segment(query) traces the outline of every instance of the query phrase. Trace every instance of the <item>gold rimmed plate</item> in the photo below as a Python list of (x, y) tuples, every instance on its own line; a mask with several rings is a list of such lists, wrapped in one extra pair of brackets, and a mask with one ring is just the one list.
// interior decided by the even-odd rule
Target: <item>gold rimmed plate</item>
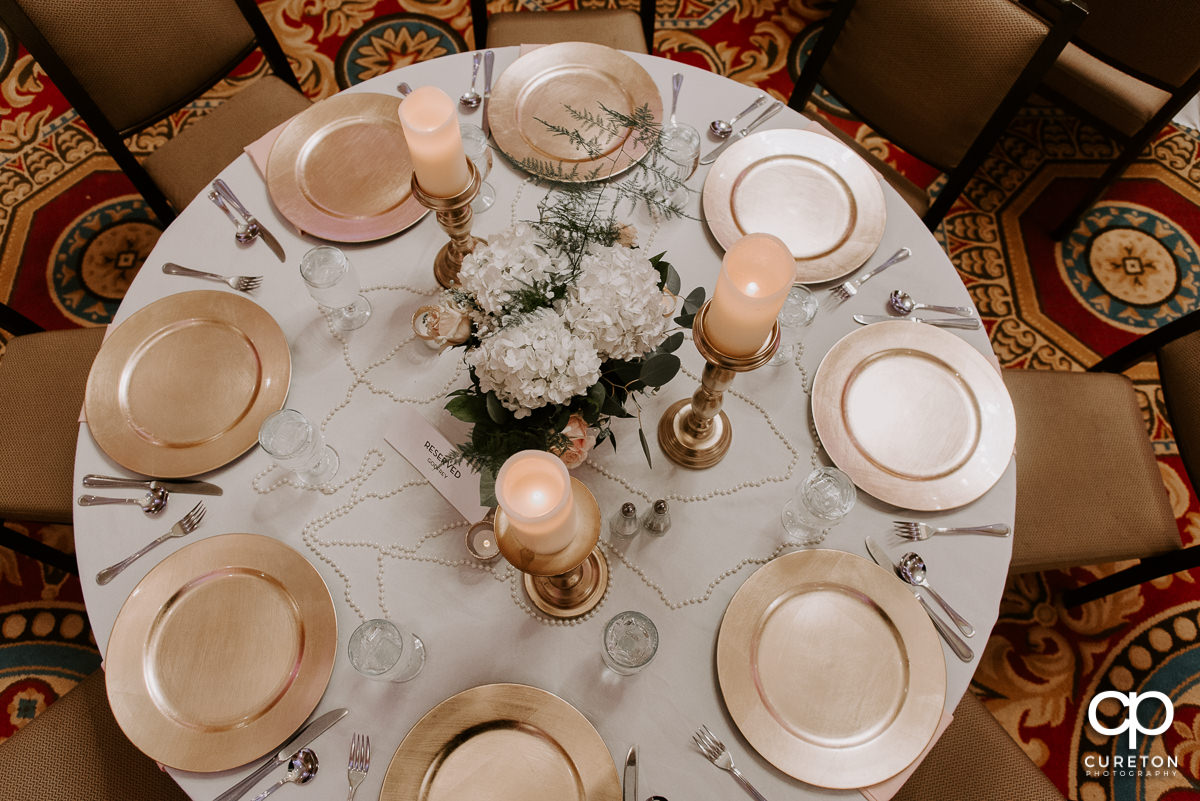
[(168, 296), (137, 311), (111, 333), (100, 349), (88, 378), (85, 399), (85, 414), (90, 432), (99, 447), (115, 462), (135, 472), (162, 478), (180, 478), (206, 472), (228, 463), (255, 445), (261, 420), (284, 405), (290, 381), (291, 361), (286, 338), (276, 321), (263, 308), (242, 296), (220, 291), (191, 291)]
[(303, 232), (337, 242), (361, 242), (379, 239), (402, 231), (419, 221), (427, 210), (411, 193), (412, 162), (397, 114), (402, 99), (384, 94), (357, 92), (336, 95), (311, 106), (291, 120), (273, 144), (267, 163), (267, 186), (273, 202), (281, 214)]
[(181, 770), (211, 772), (237, 767), (276, 748), (309, 717), (328, 685), (337, 649), (337, 624), (332, 598), (320, 575), (299, 553), (274, 539), (260, 535), (235, 533), (215, 536), (187, 545), (152, 568), (121, 607), (106, 652), (105, 673), (109, 701), (118, 724), (135, 746), (155, 760)]
[(917, 600), (899, 580), (862, 557), (838, 551), (808, 550), (783, 555), (760, 568), (739, 589), (728, 605), (717, 636), (717, 668), (721, 692), (734, 723), (758, 753), (790, 776), (816, 786), (843, 789), (868, 786), (894, 776), (914, 761), (932, 738), (944, 709), (946, 673), (940, 640)]
[(724, 249), (748, 233), (771, 233), (783, 240), (796, 260), (796, 280), (801, 283), (818, 283), (837, 279), (854, 271), (876, 250), (884, 231), (886, 215), (882, 186), (871, 168), (852, 150), (834, 139), (809, 131), (782, 129), (755, 133), (733, 144), (714, 164), (706, 178), (702, 193), (703, 211), (711, 232)]
[(978, 351), (948, 331), (912, 321), (888, 321), (860, 328), (833, 345), (818, 367), (812, 390), (813, 417), (820, 440), (835, 465), (848, 474), (859, 488), (888, 503), (907, 509), (929, 511), (950, 509), (969, 503), (986, 493), (1003, 474), (1013, 454), (1016, 430), (1014, 407), (997, 369)]
[[(605, 179), (627, 170), (648, 153), (647, 147), (626, 129), (607, 135), (572, 116), (569, 109), (603, 118), (602, 106), (628, 116), (645, 104), (654, 122), (662, 120), (662, 101), (653, 79), (634, 59), (612, 48), (590, 43), (570, 42), (544, 46), (520, 57), (501, 74), (494, 87), (488, 111), (492, 135), (498, 148), (517, 164), (532, 161), (561, 170), (558, 180), (577, 182)], [(569, 137), (555, 134), (550, 125), (598, 138), (598, 152), (592, 153), (572, 142)]]
[(383, 780), (379, 801), (620, 801), (621, 793), (616, 767), (603, 740), (588, 720), (568, 702), (546, 691), (520, 684), (491, 684), (468, 689), (445, 700), (424, 715), (407, 734), (391, 760)]

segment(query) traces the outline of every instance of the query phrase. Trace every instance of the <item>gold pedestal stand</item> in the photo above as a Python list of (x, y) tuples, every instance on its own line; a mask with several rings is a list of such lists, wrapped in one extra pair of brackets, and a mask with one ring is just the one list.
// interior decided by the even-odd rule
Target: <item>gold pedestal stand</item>
[(471, 206), (480, 189), (482, 178), (474, 164), (467, 158), (470, 179), (466, 187), (456, 195), (449, 197), (440, 197), (427, 194), (420, 188), (415, 172), (412, 177), (412, 193), (421, 205), (434, 211), (438, 224), (450, 235), (450, 241), (439, 250), (434, 263), (434, 277), (442, 287), (449, 288), (457, 283), (457, 277), (464, 256), (472, 252), (478, 244), (483, 244), (484, 240), (470, 234), (473, 217)]
[(737, 373), (756, 369), (769, 362), (780, 344), (780, 327), (777, 321), (762, 348), (750, 356), (732, 357), (718, 350), (705, 333), (705, 318), (711, 299), (696, 314), (693, 324), (693, 341), (698, 351), (706, 361), (700, 385), (692, 397), (672, 404), (661, 417), (658, 429), (658, 441), (665, 455), (676, 464), (691, 469), (702, 469), (716, 465), (724, 456), (732, 443), (732, 427), (727, 415), (722, 411), (723, 393), (730, 385)]
[(509, 529), (509, 520), (501, 508), (496, 510), (494, 530), (501, 553), (508, 562), (525, 574), (524, 583), (530, 599), (539, 610), (555, 618), (572, 618), (584, 615), (597, 606), (606, 593), (609, 577), (608, 561), (597, 546), (601, 527), (601, 517), (598, 504), (592, 494), (582, 482), (572, 477), (571, 481), (576, 519), (576, 536), (567, 547), (553, 554), (538, 554), (527, 549)]

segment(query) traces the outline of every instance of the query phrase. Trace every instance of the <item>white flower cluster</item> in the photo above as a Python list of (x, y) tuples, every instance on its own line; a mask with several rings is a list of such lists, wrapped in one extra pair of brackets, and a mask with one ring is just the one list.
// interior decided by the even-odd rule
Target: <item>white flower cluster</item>
[(648, 260), (629, 248), (618, 246), (610, 247), (592, 246), (582, 260), (580, 276), (568, 293), (568, 303), (563, 313), (568, 325), (575, 333), (592, 341), (602, 359), (630, 359), (649, 351), (662, 342), (670, 325), (674, 303), (658, 289), (659, 275)]
[(462, 289), (473, 296), (478, 306), (489, 316), (502, 319), (515, 293), (531, 286), (558, 279), (560, 266), (554, 263), (544, 247), (540, 247), (537, 234), (528, 223), (521, 222), (507, 230), (491, 236), (487, 244), (476, 248), (474, 252), (464, 257), (458, 277)]

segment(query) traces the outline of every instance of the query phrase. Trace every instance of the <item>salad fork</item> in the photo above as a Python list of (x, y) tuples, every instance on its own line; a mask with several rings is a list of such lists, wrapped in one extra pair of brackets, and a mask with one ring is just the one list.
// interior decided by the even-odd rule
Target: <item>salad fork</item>
[(752, 785), (735, 766), (732, 757), (722, 742), (713, 735), (706, 725), (702, 725), (693, 736), (693, 740), (705, 756), (716, 766), (731, 773), (746, 792), (757, 801), (768, 801)]
[(357, 733), (353, 733), (352, 737), (347, 772), (350, 790), (346, 801), (352, 801), (358, 787), (365, 778), (369, 770), (370, 758), (370, 743), (369, 736)]
[(994, 524), (981, 526), (963, 527), (935, 527), (924, 522), (916, 521), (894, 520), (893, 525), (895, 533), (903, 538), (915, 541), (921, 541), (929, 539), (933, 534), (960, 533), (973, 533), (1004, 537), (1008, 537), (1010, 533), (1010, 526), (1003, 524)]
[(181, 519), (172, 526), (170, 530), (125, 559), (98, 572), (96, 579), (98, 584), (103, 585), (107, 584), (128, 566), (155, 547), (168, 539), (185, 536), (196, 529), (207, 512), (202, 500)]
[(857, 278), (848, 280), (832, 288), (831, 292), (835, 303), (847, 300), (856, 294), (859, 287), (868, 280), (894, 264), (908, 258), (911, 254), (910, 248), (902, 247), (885, 262)]
[(162, 271), (166, 274), (196, 277), (223, 282), (235, 290), (247, 293), (259, 287), (262, 281), (262, 276), (227, 276), (193, 269), (174, 263), (168, 262), (163, 265)]

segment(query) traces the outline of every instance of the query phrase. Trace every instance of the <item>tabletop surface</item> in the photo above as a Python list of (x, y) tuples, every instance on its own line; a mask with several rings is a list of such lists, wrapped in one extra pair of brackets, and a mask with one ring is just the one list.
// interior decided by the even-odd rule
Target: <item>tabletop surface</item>
[[(229, 532), (261, 533), (287, 543), (314, 565), (331, 591), (337, 614), (338, 650), (331, 681), (315, 713), (345, 705), (351, 714), (314, 744), (324, 768), (303, 793), (314, 798), (346, 792), (344, 767), (353, 730), (372, 736), (373, 765), (358, 797), (377, 798), (390, 756), (420, 715), (456, 692), (497, 681), (529, 684), (562, 696), (593, 722), (617, 762), (635, 742), (641, 754), (640, 794), (683, 799), (730, 797), (741, 792), (691, 745), (691, 733), (703, 722), (725, 741), (743, 771), (769, 799), (858, 797), (856, 791), (828, 791), (793, 780), (756, 754), (734, 727), (719, 694), (714, 657), (718, 627), (731, 596), (756, 568), (793, 549), (780, 525), (780, 511), (798, 480), (828, 459), (814, 442), (807, 390), (824, 353), (856, 327), (852, 313), (882, 313), (888, 292), (901, 287), (925, 302), (970, 306), (970, 298), (944, 251), (898, 195), (885, 185), (887, 225), (871, 266), (905, 245), (914, 253), (836, 309), (821, 308), (792, 364), (739, 374), (724, 400), (735, 431), (732, 450), (720, 465), (701, 472), (675, 467), (657, 449), (650, 469), (637, 445), (636, 422), (616, 421), (618, 449), (603, 444), (573, 474), (592, 489), (606, 518), (627, 499), (644, 511), (658, 497), (669, 500), (673, 526), (663, 538), (639, 536), (624, 550), (602, 543), (612, 571), (609, 593), (595, 613), (576, 621), (553, 622), (532, 610), (515, 570), (502, 560), (481, 566), (462, 545), (467, 524), (384, 439), (399, 407), (414, 408), (455, 442), (466, 430), (443, 411), (446, 394), (468, 381), (459, 349), (437, 354), (412, 336), (412, 313), (439, 293), (432, 277), (433, 256), (446, 239), (431, 214), (400, 236), (346, 247), (375, 311), (364, 329), (334, 335), (305, 291), (297, 270), (301, 255), (319, 240), (302, 235), (276, 214), (261, 175), (245, 154), (221, 173), (234, 192), (282, 240), (288, 262), (280, 264), (263, 243), (239, 247), (222, 212), (201, 196), (164, 232), (121, 306), (115, 324), (152, 301), (179, 291), (222, 289), (216, 284), (161, 274), (166, 260), (225, 274), (263, 274), (264, 286), (250, 296), (279, 322), (291, 348), (292, 380), (287, 404), (318, 422), (341, 458), (340, 472), (326, 491), (301, 487), (257, 448), (209, 475), (226, 493), (206, 500), (209, 516), (190, 538), (168, 541), (104, 587), (94, 584), (94, 573), (160, 534), (197, 499), (177, 494), (159, 521), (122, 506), (76, 509), (76, 540), (85, 598), (98, 645), (105, 653), (114, 621), (129, 593), (156, 563), (193, 540)], [(1011, 540), (990, 537), (941, 537), (919, 544), (932, 583), (975, 625), (975, 663), (961, 663), (945, 646), (948, 711), (963, 694), (994, 624), (1011, 553)], [(418, 633), (428, 650), (424, 672), (406, 684), (377, 683), (357, 675), (344, 656), (348, 635), (362, 620), (387, 617)], [(664, 252), (682, 276), (683, 289), (713, 286), (723, 251), (699, 218), (661, 222), (634, 215), (645, 254)], [(639, 54), (662, 96), (669, 99), (673, 71), (685, 74), (678, 116), (699, 129), (746, 106), (756, 90), (701, 70)], [(640, 610), (656, 622), (662, 638), (657, 658), (639, 675), (618, 678), (600, 663), (600, 636), (605, 620), (624, 609)], [(485, 237), (533, 215), (544, 192), (497, 154), (489, 177), (499, 201), (474, 221), (473, 233)], [(873, 535), (895, 557), (910, 547), (887, 532), (903, 512), (860, 492), (857, 506), (820, 546), (865, 556), (864, 536)], [(397, 81), (437, 85), (455, 98), (470, 78), (470, 55), (462, 54), (413, 65), (346, 90), (396, 94)], [(1013, 521), (1016, 468), (1012, 463), (990, 492), (964, 507), (920, 518), (964, 525)], [(662, 409), (693, 392), (704, 364), (690, 343), (684, 343), (680, 376), (642, 406), (642, 421), (651, 442)], [(172, 773), (193, 799), (212, 799), (248, 771), (244, 768), (213, 774)], [(84, 473), (128, 474), (100, 451), (82, 423), (76, 459), (76, 487)], [(954, 332), (996, 365), (984, 330)], [(786, 108), (762, 128), (805, 128), (806, 119)], [(689, 213), (700, 218), (699, 191), (709, 168), (702, 166), (690, 180)], [(497, 75), (518, 57), (517, 47), (497, 50)], [(717, 142), (704, 135), (702, 153)], [(478, 111), (459, 118), (478, 124)]]

